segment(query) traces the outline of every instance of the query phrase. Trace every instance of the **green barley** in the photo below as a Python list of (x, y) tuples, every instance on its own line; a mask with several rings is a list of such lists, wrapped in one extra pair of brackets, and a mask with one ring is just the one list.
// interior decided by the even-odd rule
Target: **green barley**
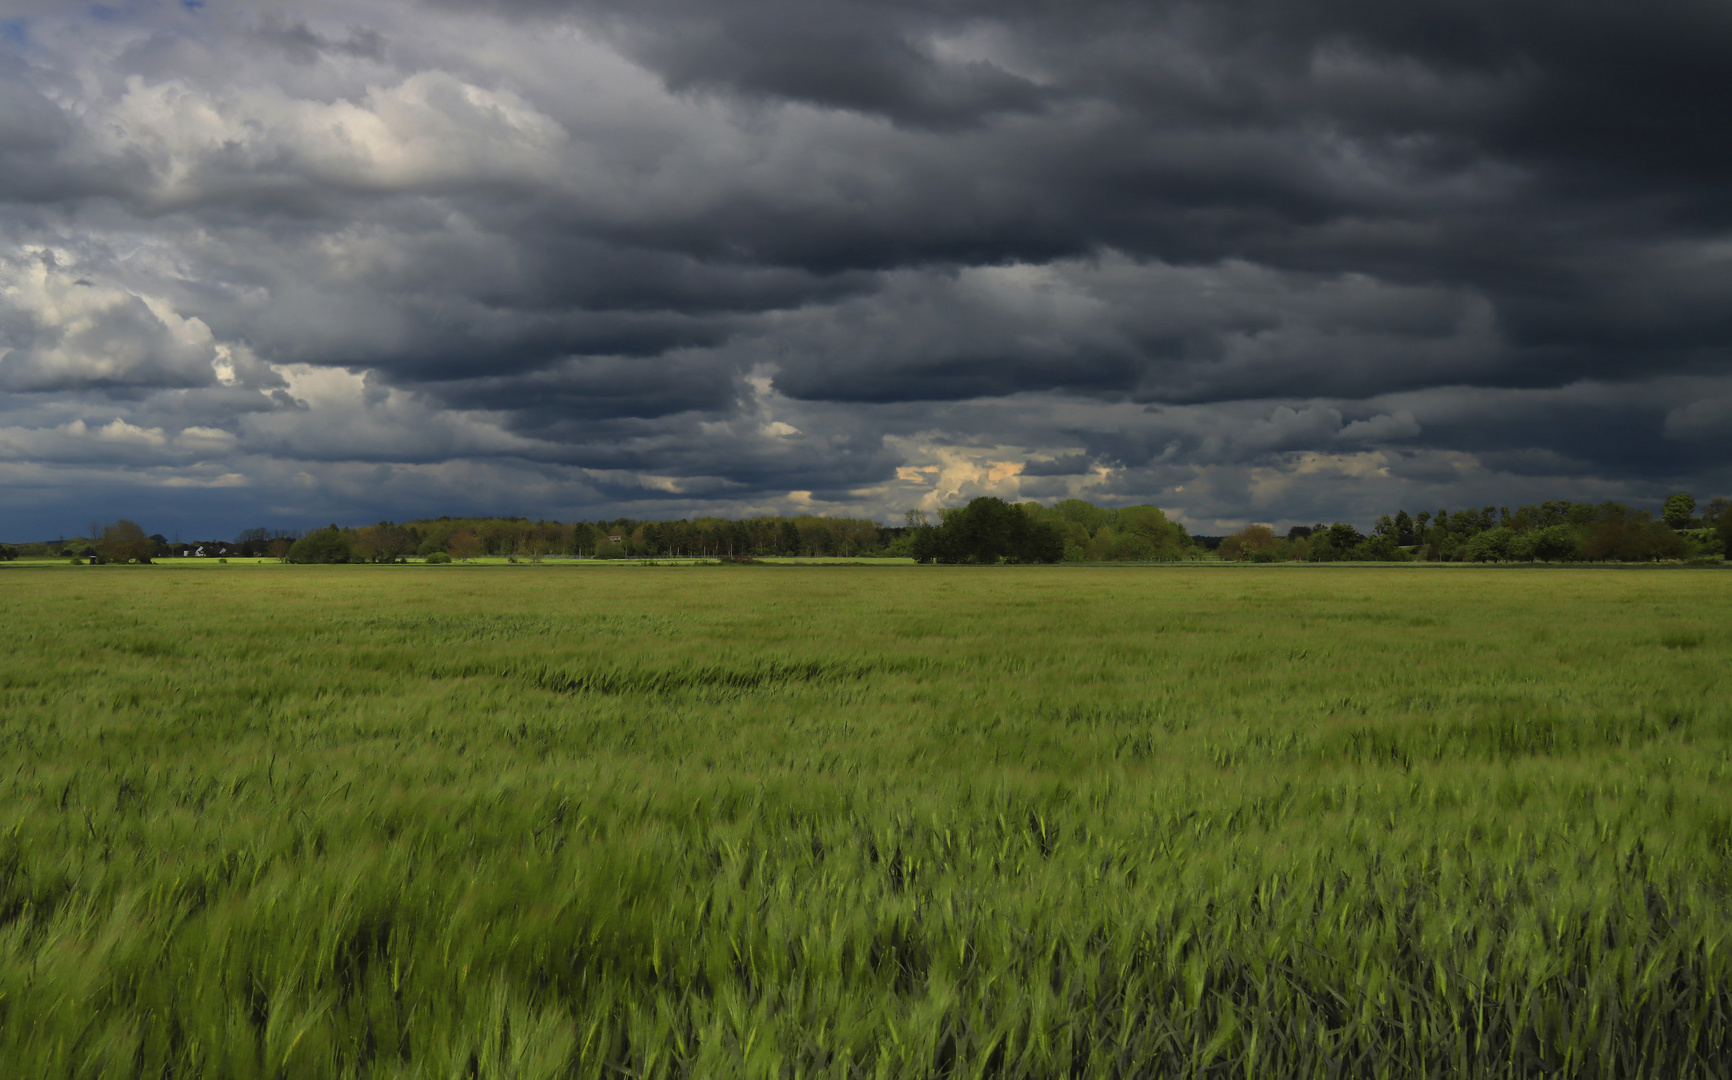
[(1713, 571), (1300, 568), (250, 568), (233, 570), (0, 568), (0, 747), (0, 1062), (6, 1075), (253, 1077), (1719, 1076), (1732, 1050), (1732, 700), (1728, 694), (1732, 577)]

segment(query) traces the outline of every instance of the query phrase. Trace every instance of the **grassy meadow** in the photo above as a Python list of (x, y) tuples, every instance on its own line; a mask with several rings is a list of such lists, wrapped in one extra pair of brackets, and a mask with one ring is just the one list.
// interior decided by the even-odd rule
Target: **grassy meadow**
[(73, 567), (0, 566), (0, 1075), (40, 1077), (1306, 1077), (1724, 1077), (1732, 1045), (1732, 571), (1453, 567), (359, 566)]

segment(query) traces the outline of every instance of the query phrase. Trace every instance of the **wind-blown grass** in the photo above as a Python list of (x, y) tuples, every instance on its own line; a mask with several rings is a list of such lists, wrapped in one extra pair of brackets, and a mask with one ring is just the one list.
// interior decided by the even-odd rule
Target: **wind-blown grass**
[(1732, 576), (1715, 571), (704, 567), (583, 571), (554, 566), (485, 568), (0, 569), (0, 643), (0, 1071), (9, 1076), (396, 1077), (1719, 1076), (1732, 1056), (1732, 705), (1727, 697)]

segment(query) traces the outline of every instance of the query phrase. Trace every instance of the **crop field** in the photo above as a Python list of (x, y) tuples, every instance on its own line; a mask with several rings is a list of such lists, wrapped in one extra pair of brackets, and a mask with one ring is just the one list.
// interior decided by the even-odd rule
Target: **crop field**
[(1720, 1077), (1732, 1050), (1732, 571), (1442, 567), (242, 566), (0, 567), (0, 1075), (8, 1077), (884, 1077)]

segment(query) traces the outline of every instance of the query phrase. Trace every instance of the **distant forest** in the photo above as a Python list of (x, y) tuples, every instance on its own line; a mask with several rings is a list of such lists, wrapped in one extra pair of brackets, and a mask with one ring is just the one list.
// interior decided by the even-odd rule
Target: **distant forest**
[(622, 518), (609, 521), (564, 523), (513, 518), (442, 518), (350, 528), (329, 527), (292, 540), (255, 530), (238, 538), (236, 554), (276, 554), (295, 562), (388, 562), (412, 556), (465, 560), (485, 556), (538, 560), (549, 557), (627, 558), (912, 557), (924, 562), (1168, 561), (1200, 556), (1201, 550), (1185, 530), (1153, 505), (1106, 509), (1076, 499), (1051, 508), (983, 497), (960, 509), (940, 511), (935, 520), (918, 511), (908, 513), (902, 526), (884, 526), (868, 519), (806, 515), (794, 517), (763, 516), (737, 520), (715, 517), (656, 522)]
[(394, 562), (415, 557), (437, 561), (498, 557), (537, 561), (548, 558), (629, 559), (633, 558), (910, 557), (929, 562), (1172, 561), (1203, 556), (1203, 548), (1156, 506), (1101, 508), (1076, 499), (1051, 507), (984, 498), (930, 517), (919, 511), (909, 511), (902, 526), (885, 526), (868, 519), (811, 515), (754, 517), (738, 520), (716, 517), (660, 521), (620, 518), (590, 522), (563, 522), (512, 517), (445, 517), (347, 527), (334, 525), (304, 533), (258, 528), (246, 530), (233, 540), (171, 541), (127, 521), (90, 527), (91, 536), (34, 543), (0, 549), (0, 557), (70, 557), (103, 561), (140, 561), (168, 557), (270, 557), (305, 563)]
[(1700, 514), (1690, 494), (1669, 497), (1660, 515), (1611, 502), (1596, 504), (1549, 501), (1537, 505), (1382, 515), (1367, 535), (1347, 523), (1292, 527), (1284, 536), (1261, 524), (1225, 537), (1192, 536), (1155, 506), (1101, 507), (1073, 498), (1050, 506), (985, 497), (932, 516), (911, 510), (901, 526), (884, 526), (868, 519), (819, 516), (642, 520), (628, 518), (572, 523), (513, 517), (447, 517), (353, 527), (331, 526), (305, 533), (254, 528), (229, 541), (172, 542), (129, 521), (91, 527), (91, 537), (0, 547), (0, 558), (59, 556), (98, 561), (145, 562), (164, 557), (272, 557), (302, 563), (386, 563), (418, 558), (437, 562), (503, 557), (533, 562), (549, 558), (623, 558), (902, 557), (941, 563), (1159, 562), (1209, 558), (1249, 562), (1410, 561), (1639, 561), (1709, 559), (1725, 555), (1732, 540), (1732, 501), (1716, 497)]
[(1505, 506), (1409, 515), (1405, 510), (1380, 516), (1368, 537), (1349, 524), (1298, 526), (1282, 537), (1266, 526), (1254, 525), (1220, 541), (1219, 556), (1228, 561), (1434, 561), (1487, 562), (1648, 561), (1702, 559), (1725, 555), (1732, 540), (1732, 501), (1716, 497), (1698, 517), (1695, 498), (1682, 492), (1668, 498), (1658, 519), (1649, 510), (1634, 511), (1616, 501), (1595, 504), (1549, 501), (1512, 510)]

